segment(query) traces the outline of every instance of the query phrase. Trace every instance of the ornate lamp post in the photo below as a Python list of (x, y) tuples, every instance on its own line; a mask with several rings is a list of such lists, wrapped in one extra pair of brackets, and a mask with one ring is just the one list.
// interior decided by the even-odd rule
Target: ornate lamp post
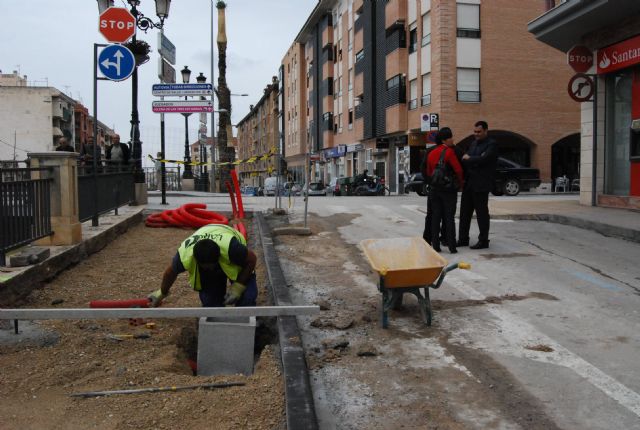
[[(136, 66), (132, 74), (132, 104), (130, 142), (132, 146), (132, 157), (134, 161), (134, 182), (139, 183), (145, 183), (145, 176), (142, 166), (142, 153), (139, 128), (139, 119), (137, 103), (138, 101), (138, 82), (137, 67), (148, 61), (148, 44), (139, 44), (135, 34), (130, 42), (126, 44), (132, 51), (136, 57)], [(140, 0), (127, 0), (131, 7), (130, 12), (136, 18), (136, 27), (146, 33), (149, 29), (156, 28), (161, 29), (164, 25), (164, 20), (168, 18), (171, 0), (155, 0), (156, 6), (156, 14), (161, 21), (155, 24), (153, 20), (143, 15), (137, 8), (141, 2)], [(109, 7), (114, 5), (114, 0), (97, 0), (99, 11), (101, 13)]]
[[(199, 158), (201, 163), (199, 170), (201, 189), (201, 191), (209, 191), (208, 182), (208, 173), (206, 165), (207, 161), (206, 129), (206, 114), (201, 114), (201, 124), (199, 130), (203, 128), (205, 133), (199, 132)], [(205, 84), (207, 79), (202, 72), (196, 77), (196, 81), (200, 84)], [(201, 96), (200, 99), (205, 100), (206, 98)], [(202, 135), (206, 136), (203, 141)]]
[[(191, 161), (189, 144), (188, 129), (188, 119), (191, 114), (189, 113), (181, 113), (185, 118), (185, 135), (184, 158), (185, 166), (183, 174), (183, 179), (193, 179), (192, 167), (190, 166)], [(191, 71), (186, 65), (181, 71), (183, 83), (185, 84), (189, 83)], [(187, 100), (187, 96), (185, 96), (185, 100)]]

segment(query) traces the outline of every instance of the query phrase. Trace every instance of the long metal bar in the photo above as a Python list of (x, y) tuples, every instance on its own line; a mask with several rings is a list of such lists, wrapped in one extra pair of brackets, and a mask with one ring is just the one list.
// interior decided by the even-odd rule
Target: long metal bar
[(228, 307), (210, 308), (206, 307), (184, 308), (128, 308), (106, 309), (97, 308), (57, 309), (0, 309), (0, 320), (8, 320), (12, 319), (23, 320), (68, 319), (107, 319), (130, 318), (178, 318), (201, 317), (234, 317), (267, 316), (313, 315), (320, 311), (319, 306), (267, 306), (263, 307)]
[(93, 138), (92, 159), (94, 188), (93, 205), (92, 226), (95, 227), (99, 225), (98, 199), (97, 178), (97, 157), (99, 140), (98, 135), (98, 120), (97, 107), (98, 105), (97, 96), (98, 89), (97, 85), (98, 79), (97, 72), (98, 44), (94, 44), (93, 73), (93, 114), (94, 118), (93, 125)]
[(597, 111), (598, 107), (598, 74), (593, 77), (594, 83), (594, 92), (592, 104), (592, 120), (593, 124), (592, 131), (592, 178), (591, 189), (592, 193), (591, 198), (591, 206), (597, 206), (597, 153), (598, 131), (597, 123), (598, 119)]

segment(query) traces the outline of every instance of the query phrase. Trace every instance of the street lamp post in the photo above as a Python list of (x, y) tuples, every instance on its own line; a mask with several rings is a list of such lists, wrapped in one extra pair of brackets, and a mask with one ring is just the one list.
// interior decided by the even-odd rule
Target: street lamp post
[[(138, 99), (138, 82), (137, 67), (147, 60), (139, 62), (137, 57), (135, 66), (132, 75), (132, 104), (130, 142), (132, 146), (132, 155), (134, 162), (134, 183), (145, 183), (145, 176), (142, 167), (142, 153), (139, 128), (139, 117), (137, 105)], [(160, 20), (157, 24), (153, 20), (143, 15), (137, 8), (141, 2), (140, 0), (127, 0), (131, 7), (130, 12), (136, 18), (136, 27), (146, 33), (149, 29), (154, 28), (161, 29), (164, 25), (164, 19), (168, 18), (171, 0), (155, 0), (156, 8), (156, 14)], [(114, 0), (97, 0), (99, 13), (114, 5)], [(135, 33), (130, 43), (135, 47), (137, 40)]]
[[(191, 114), (189, 113), (181, 113), (185, 118), (185, 135), (184, 158), (185, 168), (183, 174), (183, 179), (193, 179), (193, 174), (191, 164), (190, 166), (191, 161), (189, 144), (188, 129), (188, 119)], [(183, 83), (185, 84), (189, 83), (191, 71), (186, 65), (181, 71)], [(187, 96), (185, 96), (185, 100), (187, 100)]]
[[(206, 114), (201, 114), (201, 122), (199, 129), (199, 136), (198, 134), (199, 142), (199, 156), (200, 162), (199, 169), (200, 183), (201, 191), (209, 191), (208, 180), (208, 173), (206, 164), (207, 162), (206, 130)], [(196, 81), (200, 84), (206, 83), (206, 78), (201, 71), (198, 77), (196, 77)], [(201, 96), (200, 99), (205, 101), (205, 97)], [(203, 134), (205, 136), (204, 141), (202, 138)], [(202, 133), (202, 129), (204, 126), (204, 133)], [(202, 121), (204, 115), (204, 121)]]

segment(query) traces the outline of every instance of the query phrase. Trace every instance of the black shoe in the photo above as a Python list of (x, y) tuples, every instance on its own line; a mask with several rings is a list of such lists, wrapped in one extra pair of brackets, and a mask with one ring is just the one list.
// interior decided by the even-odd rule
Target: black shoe
[(474, 249), (475, 250), (480, 249), (484, 249), (489, 248), (489, 242), (488, 240), (486, 241), (479, 241), (474, 245), (470, 246), (470, 249)]
[(467, 239), (465, 240), (458, 240), (457, 243), (457, 247), (462, 247), (469, 246), (469, 240)]
[(457, 249), (454, 247), (449, 247), (449, 252), (452, 254), (458, 253)]
[(437, 252), (441, 252), (441, 248), (439, 244), (435, 244), (437, 245), (432, 245), (432, 248)]

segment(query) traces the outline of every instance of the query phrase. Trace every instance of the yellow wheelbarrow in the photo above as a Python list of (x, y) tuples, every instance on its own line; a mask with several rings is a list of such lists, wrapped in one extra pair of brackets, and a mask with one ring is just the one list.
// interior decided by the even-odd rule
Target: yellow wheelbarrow
[[(432, 310), (429, 293), (429, 288), (436, 289), (440, 287), (447, 273), (455, 269), (469, 269), (470, 265), (463, 262), (450, 264), (428, 244), (420, 237), (406, 237), (402, 238), (376, 239), (363, 240), (360, 244), (371, 266), (379, 275), (379, 289), (382, 294), (381, 323), (383, 328), (388, 328), (388, 311), (401, 305), (403, 293), (413, 293), (418, 299), (420, 311), (427, 326), (432, 324)], [(420, 288), (424, 288), (424, 296), (420, 293)]]

